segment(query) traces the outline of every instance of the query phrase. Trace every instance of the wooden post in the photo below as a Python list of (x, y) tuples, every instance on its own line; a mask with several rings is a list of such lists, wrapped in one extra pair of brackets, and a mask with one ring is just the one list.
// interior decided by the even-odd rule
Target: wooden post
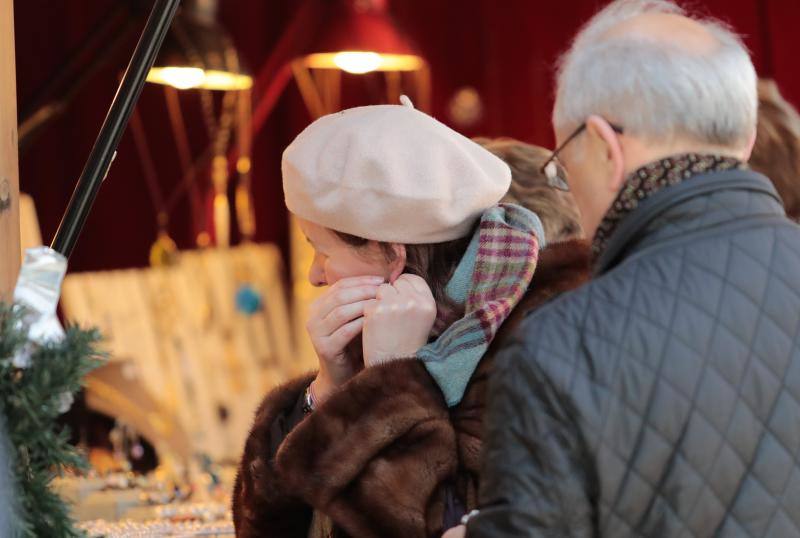
[(19, 179), (18, 170), (15, 54), (13, 0), (0, 0), (0, 300), (10, 300), (18, 274), (20, 259)]

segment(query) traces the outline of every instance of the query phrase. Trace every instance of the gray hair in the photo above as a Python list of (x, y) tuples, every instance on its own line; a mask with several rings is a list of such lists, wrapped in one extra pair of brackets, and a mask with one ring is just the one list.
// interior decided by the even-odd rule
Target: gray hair
[(572, 129), (584, 122), (589, 115), (596, 114), (621, 125), (627, 133), (656, 141), (667, 141), (679, 137), (686, 137), (697, 142), (732, 147), (746, 142), (755, 132), (757, 109), (756, 74), (748, 52), (740, 38), (723, 24), (713, 20), (698, 20), (717, 42), (717, 48), (710, 54), (695, 53), (681, 44), (643, 37), (639, 35), (609, 34), (610, 30), (620, 23), (642, 14), (665, 13), (688, 16), (680, 6), (670, 0), (617, 0), (596, 14), (577, 35), (571, 47), (560, 60), (557, 75), (557, 93), (552, 123), (558, 128)]

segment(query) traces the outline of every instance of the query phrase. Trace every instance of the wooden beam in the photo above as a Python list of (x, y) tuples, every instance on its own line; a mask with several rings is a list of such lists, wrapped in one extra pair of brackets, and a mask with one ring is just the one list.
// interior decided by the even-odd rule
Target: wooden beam
[(18, 274), (20, 259), (19, 181), (18, 170), (15, 51), (13, 5), (12, 0), (0, 0), (0, 299), (10, 300)]

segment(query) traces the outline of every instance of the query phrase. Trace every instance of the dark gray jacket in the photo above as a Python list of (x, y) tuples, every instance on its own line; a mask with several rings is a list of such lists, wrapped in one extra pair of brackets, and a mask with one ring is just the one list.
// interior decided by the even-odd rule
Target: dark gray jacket
[(470, 521), (468, 537), (709, 536), (800, 537), (800, 228), (786, 218), (778, 196), (767, 179), (750, 171), (729, 171), (698, 177), (655, 194), (621, 222), (596, 266), (594, 281), (536, 311), (523, 322), (514, 341), (497, 359), (490, 387), (480, 515)]

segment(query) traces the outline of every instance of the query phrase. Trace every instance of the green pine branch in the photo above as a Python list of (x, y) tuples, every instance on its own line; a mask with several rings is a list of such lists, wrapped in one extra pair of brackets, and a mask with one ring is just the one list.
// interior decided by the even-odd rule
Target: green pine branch
[[(22, 313), (19, 308), (0, 302), (0, 411), (4, 416), (11, 449), (12, 473), (16, 480), (17, 497), (16, 516), (22, 537), (65, 537), (82, 536), (75, 528), (68, 505), (50, 488), (53, 479), (66, 468), (85, 469), (88, 465), (84, 457), (68, 442), (69, 436), (66, 429), (57, 427), (56, 420), (63, 412), (67, 397), (75, 394), (79, 390), (86, 375), (103, 362), (104, 356), (96, 349), (101, 335), (95, 330), (83, 330), (76, 327), (67, 328), (64, 341), (38, 346), (29, 344), (26, 332), (20, 323)], [(30, 345), (30, 365), (21, 368), (14, 365), (12, 358)]]

